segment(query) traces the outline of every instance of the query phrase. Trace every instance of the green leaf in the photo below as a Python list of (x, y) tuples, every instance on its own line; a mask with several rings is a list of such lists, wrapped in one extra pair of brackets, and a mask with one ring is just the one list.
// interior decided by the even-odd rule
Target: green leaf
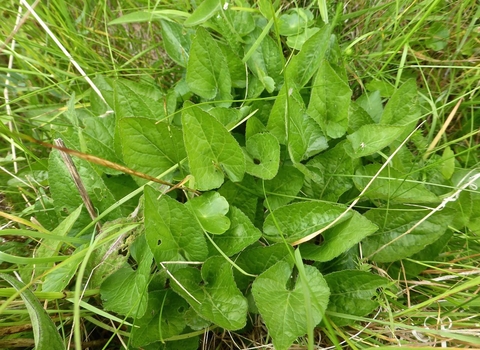
[(60, 336), (54, 323), (45, 310), (40, 302), (29, 289), (24, 289), (25, 285), (11, 276), (1, 273), (0, 274), (0, 278), (3, 279), (15, 288), (15, 290), (20, 291), (21, 289), (20, 295), (28, 311), (32, 326), (35, 343), (35, 350), (64, 350), (65, 346)]
[(154, 255), (155, 259), (158, 263), (166, 261), (203, 261), (207, 258), (208, 250), (202, 230), (196, 219), (185, 206), (168, 196), (163, 195), (159, 198), (160, 193), (154, 190), (150, 186), (146, 186), (144, 190), (145, 194), (145, 222), (146, 238), (149, 246)]
[(228, 217), (224, 216), (229, 212), (229, 205), (226, 199), (217, 192), (207, 192), (188, 201), (185, 205), (191, 211), (205, 231), (215, 234), (222, 234), (230, 228), (230, 221)]
[(373, 209), (368, 211), (364, 216), (379, 227), (379, 231), (365, 239), (362, 244), (363, 254), (370, 259), (377, 262), (391, 262), (409, 257), (425, 248), (427, 245), (431, 244), (444, 234), (453, 218), (453, 212), (447, 209), (434, 214), (407, 235), (404, 234), (431, 211), (427, 210), (407, 211), (405, 207), (390, 207), (388, 212), (383, 209)]
[(359, 158), (373, 154), (381, 150), (389, 145), (401, 135), (405, 129), (401, 126), (379, 125), (364, 125), (352, 134), (347, 136), (349, 143), (345, 144), (345, 149), (352, 158)]
[(215, 235), (213, 239), (218, 246), (227, 256), (231, 256), (241, 251), (246, 247), (257, 241), (261, 236), (261, 232), (255, 227), (247, 216), (239, 209), (231, 205), (228, 215), (231, 223), (229, 229), (223, 234), (219, 236)]
[(289, 96), (292, 96), (288, 100), (288, 122), (287, 126), (288, 140), (288, 147), (292, 160), (297, 163), (310, 157), (328, 148), (327, 140), (317, 122), (306, 114), (302, 98), (297, 89), (293, 87), (289, 89)]
[[(82, 211), (83, 205), (81, 205), (75, 210), (56, 227), (50, 234), (57, 239), (42, 239), (41, 244), (35, 252), (35, 257), (39, 258), (50, 257), (54, 256), (58, 254), (63, 243), (60, 237), (66, 237), (71, 230), (73, 226), (78, 219)], [(55, 265), (52, 263), (48, 263), (42, 264), (40, 263), (35, 265), (35, 275), (39, 276), (46, 272), (50, 268)], [(67, 282), (64, 287), (68, 284), (69, 279), (67, 279)], [(57, 291), (63, 291), (63, 287), (61, 289)]]
[(140, 23), (150, 21), (152, 18), (152, 13), (144, 11), (134, 11), (136, 12), (129, 13), (113, 20), (109, 22), (108, 21), (108, 25), (113, 25), (129, 23)]
[(242, 61), (238, 55), (239, 53), (238, 51), (234, 52), (229, 46), (221, 42), (217, 42), (227, 62), (230, 75), (231, 79), (232, 87), (237, 88), (245, 88), (247, 80), (247, 73), (245, 68), (245, 64)]
[[(305, 294), (309, 295), (311, 310), (308, 310), (312, 317), (314, 325), (318, 324), (321, 320), (327, 307), (330, 292), (325, 280), (318, 270), (311, 266), (304, 266), (305, 270), (307, 281), (299, 282), (301, 280), (291, 281), (292, 267), (288, 262), (281, 261), (276, 264), (260, 275), (254, 282), (252, 287), (252, 291), (256, 304), (272, 338), (275, 349), (279, 350), (288, 349), (297, 337), (304, 335), (307, 331), (307, 318)], [(296, 283), (291, 289), (286, 286), (291, 283)], [(306, 291), (304, 288), (305, 284), (309, 287)]]
[(398, 125), (404, 126), (417, 121), (420, 117), (420, 111), (418, 103), (418, 95), (415, 79), (409, 79), (394, 93), (386, 105), (380, 121), (381, 124)]
[(242, 212), (246, 214), (249, 219), (253, 222), (255, 219), (259, 197), (261, 197), (261, 194), (257, 194), (255, 190), (257, 185), (253, 177), (246, 175), (242, 181), (238, 183), (234, 183), (230, 181), (226, 181), (224, 185), (219, 189), (219, 193), (226, 198), (230, 205), (239, 208)]
[(447, 146), (444, 150), (444, 151), (442, 155), (442, 161), (441, 170), (442, 174), (445, 179), (450, 179), (452, 176), (455, 170), (455, 155), (451, 148)]
[(300, 51), (302, 48), (305, 42), (309, 39), (315, 34), (320, 31), (320, 28), (316, 27), (312, 27), (314, 28), (307, 28), (301, 33), (297, 35), (289, 36), (287, 38), (286, 42), (289, 47), (295, 50), (296, 50)]
[(353, 132), (358, 130), (362, 126), (370, 124), (374, 124), (374, 122), (367, 112), (354, 101), (351, 101), (349, 109), (348, 124), (349, 134), (353, 133)]
[(126, 117), (144, 117), (159, 120), (165, 117), (165, 110), (163, 100), (163, 93), (151, 82), (141, 82), (143, 83), (129, 81), (123, 79), (119, 79), (114, 82), (114, 108), (117, 120)]
[(226, 18), (230, 21), (232, 26), (237, 34), (242, 37), (247, 35), (255, 29), (255, 20), (253, 16), (250, 12), (242, 10), (239, 11), (227, 9), (229, 10), (224, 11)]
[(228, 130), (234, 126), (240, 121), (241, 117), (240, 111), (238, 109), (219, 107), (215, 107), (207, 111), (209, 114), (213, 116)]
[[(264, 182), (265, 191), (265, 195), (268, 200), (269, 208), (265, 199), (264, 206), (272, 210), (274, 210), (292, 201), (301, 189), (304, 181), (304, 175), (292, 165), (282, 165), (277, 174), (273, 179)], [(263, 192), (262, 186), (259, 190)]]
[(155, 342), (159, 340), (162, 341), (173, 336), (180, 334), (186, 327), (185, 313), (189, 307), (187, 302), (182, 298), (176, 294), (170, 291), (155, 291), (148, 294), (148, 302), (147, 311), (141, 318), (137, 319), (131, 333), (132, 345), (136, 347), (141, 347)]
[[(297, 202), (277, 209), (272, 212), (266, 217), (263, 228), (265, 237), (269, 240), (276, 242), (283, 242), (282, 236), (288, 243), (294, 242), (312, 233), (321, 229), (329, 224), (344, 212), (346, 208), (342, 205), (337, 205), (332, 203), (320, 202)], [(352, 216), (352, 212), (348, 212), (337, 224), (341, 223)]]
[(276, 138), (271, 133), (258, 133), (247, 139), (245, 156), (246, 160), (246, 172), (257, 177), (267, 180), (269, 180), (275, 177), (278, 171), (280, 160), (280, 146)]
[[(288, 261), (293, 263), (293, 249), (290, 245), (286, 245), (282, 243), (274, 244), (273, 245), (265, 246), (258, 244), (259, 245), (249, 247), (239, 254), (235, 261), (237, 265), (247, 272), (254, 275), (259, 275), (280, 261)], [(252, 277), (241, 274), (237, 271), (235, 271), (235, 277), (237, 284), (242, 290), (247, 288), (251, 283), (253, 279)]]
[[(289, 115), (293, 114), (302, 113), (303, 104), (302, 100), (298, 101), (290, 97), (291, 94), (287, 94), (287, 87), (285, 83), (276, 98), (268, 119), (267, 128), (278, 140), (280, 144), (287, 144), (287, 130)], [(294, 97), (298, 96), (297, 92)]]
[(305, 179), (304, 192), (310, 197), (335, 202), (339, 199), (341, 195), (353, 187), (352, 175), (354, 174), (354, 162), (346, 153), (344, 149), (344, 141), (334, 147), (316, 156), (307, 163), (307, 168), (317, 176)]
[(223, 101), (222, 105), (228, 107), (232, 98), (231, 91), (231, 79), (228, 65), (222, 51), (207, 31), (202, 28), (198, 28), (190, 49), (190, 56), (187, 65), (186, 80), (188, 85), (192, 92), (208, 100), (214, 99)]
[(420, 251), (412, 255), (409, 259), (405, 259), (391, 263), (388, 267), (388, 272), (390, 276), (395, 279), (401, 279), (406, 277), (412, 279), (418, 276), (423, 271), (428, 268), (423, 261), (430, 265), (432, 261), (438, 260), (442, 260), (437, 258), (454, 234), (451, 230), (447, 230), (440, 238)]
[(344, 135), (348, 126), (348, 116), (349, 108), (352, 92), (347, 82), (347, 77), (339, 70), (332, 67), (327, 60), (323, 59), (321, 63), (312, 89), (310, 101), (307, 112), (322, 128), (326, 135), (333, 138), (338, 138)]
[(206, 21), (214, 15), (221, 7), (221, 0), (204, 0), (195, 10), (190, 16), (183, 24), (184, 26), (189, 27), (198, 25)]
[[(391, 201), (397, 203), (437, 203), (441, 201), (436, 195), (426, 189), (424, 185), (407, 174), (404, 174), (391, 167), (386, 167), (379, 175), (366, 191), (364, 195), (371, 199), (379, 199)], [(354, 179), (354, 183), (361, 192), (370, 180), (381, 168), (381, 164), (370, 164), (366, 166), (358, 168)]]
[(258, 118), (254, 117), (251, 117), (247, 120), (246, 125), (245, 136), (247, 140), (251, 137), (256, 134), (265, 132), (267, 131), (265, 126)]
[[(328, 284), (331, 293), (330, 298), (330, 302), (326, 310), (349, 315), (362, 317), (367, 315), (380, 305), (377, 301), (371, 299), (377, 295), (377, 289), (388, 286), (389, 282), (387, 279), (373, 274), (369, 272), (356, 270), (344, 270), (325, 275), (325, 279)], [(333, 316), (330, 318), (338, 326), (345, 326), (354, 322), (350, 319)]]
[[(276, 86), (281, 86), (283, 79), (282, 71), (284, 64), (284, 60), (282, 52), (275, 41), (269, 36), (267, 35), (262, 38), (260, 43), (253, 52), (247, 62), (248, 67), (260, 80), (268, 92), (273, 92)], [(262, 32), (258, 27), (246, 39), (245, 51), (248, 51), (253, 45), (257, 45), (257, 41), (262, 36)]]
[[(42, 292), (63, 292), (69, 284), (77, 271), (78, 267), (82, 261), (84, 256), (79, 254), (79, 257), (75, 257), (78, 251), (77, 249), (71, 256), (68, 260), (68, 263), (63, 263), (61, 267), (57, 266), (55, 270), (46, 275), (41, 287), (42, 287)], [(41, 264), (37, 264), (37, 266)]]
[(196, 106), (189, 105), (183, 108), (182, 117), (182, 121), (185, 147), (187, 152), (191, 173), (195, 177), (196, 185), (199, 190), (207, 190), (217, 188), (221, 186), (224, 180), (224, 171), (232, 181), (241, 181), (245, 172), (245, 161), (243, 151), (237, 142), (229, 132), (213, 117)]
[(267, 127), (270, 132), (283, 144), (287, 144), (292, 160), (297, 163), (318, 153), (328, 147), (327, 141), (319, 125), (305, 113), (305, 108), (302, 97), (296, 88), (292, 87), (286, 92), (286, 85), (284, 85), (277, 97), (269, 117)]
[[(184, 146), (182, 132), (178, 127), (161, 122), (157, 122), (152, 119), (135, 117), (137, 118), (124, 118), (119, 121), (119, 133), (121, 140), (122, 151), (125, 164), (130, 167), (136, 170), (155, 177), (161, 174), (173, 166), (180, 163), (186, 156), (186, 152)], [(142, 185), (148, 181), (141, 179), (134, 179)]]
[(101, 297), (103, 301), (103, 306), (105, 310), (115, 312), (119, 314), (131, 317), (138, 318), (143, 316), (147, 310), (148, 296), (147, 286), (149, 281), (153, 255), (148, 246), (144, 235), (139, 235), (131, 247), (132, 254), (138, 264), (137, 269), (133, 270), (129, 265), (116, 271), (107, 278), (102, 284), (100, 290)]
[(366, 237), (378, 230), (378, 227), (356, 211), (352, 211), (353, 213), (350, 219), (326, 231), (322, 235), (323, 241), (318, 245), (309, 242), (304, 243), (300, 246), (301, 254), (304, 259), (324, 262), (329, 261), (337, 257), (341, 254), (347, 251)]
[(307, 9), (301, 8), (296, 9), (294, 8), (288, 12), (283, 14), (279, 17), (278, 24), (278, 30), (280, 35), (287, 36), (297, 35), (305, 30), (308, 26), (312, 24), (314, 19), (312, 12)]
[(435, 51), (440, 51), (444, 49), (448, 45), (448, 41), (450, 36), (450, 31), (447, 26), (440, 22), (433, 22), (428, 32), (430, 38), (425, 42), (427, 47)]
[[(83, 132), (87, 148), (89, 153), (112, 162), (120, 164), (122, 162), (115, 152), (114, 136), (115, 130), (115, 117), (112, 115), (101, 118), (97, 116), (93, 116), (84, 120), (85, 128)], [(101, 170), (108, 175), (119, 175), (123, 172), (106, 167), (102, 167)]]
[(184, 28), (183, 26), (171, 21), (160, 20), (163, 43), (166, 51), (170, 58), (182, 67), (186, 67), (189, 58), (189, 54), (191, 43), (191, 38), (192, 34), (190, 30)]
[(375, 123), (379, 123), (383, 113), (383, 106), (380, 91), (377, 90), (369, 93), (365, 93), (360, 96), (355, 102), (369, 114), (372, 119)]
[(247, 300), (238, 289), (233, 278), (232, 267), (223, 257), (218, 256), (214, 256), (205, 261), (200, 272), (197, 268), (186, 268), (179, 270), (174, 273), (175, 279), (170, 281), (172, 289), (178, 294), (182, 296), (201, 317), (210, 321), (219, 326), (228, 330), (235, 330), (243, 328), (246, 324), (247, 308)]
[(217, 32), (221, 35), (222, 39), (229, 45), (226, 45), (235, 52), (240, 53), (243, 51), (242, 45), (243, 41), (240, 35), (236, 31), (233, 25), (231, 18), (226, 14), (232, 12), (227, 9), (226, 11), (224, 10), (215, 16), (209, 21), (209, 25)]
[[(57, 210), (63, 212), (70, 213), (76, 210), (83, 202), (77, 188), (58, 151), (51, 151), (49, 159), (49, 184), (52, 197)], [(115, 204), (116, 200), (102, 179), (89, 162), (76, 158), (72, 158), (89, 196), (96, 210), (100, 213), (106, 210), (110, 207)], [(81, 214), (77, 221), (76, 225), (87, 224), (92, 220), (84, 208)], [(106, 216), (106, 220), (113, 220), (122, 216), (120, 209), (116, 208)]]
[(330, 44), (331, 31), (332, 29), (330, 25), (325, 25), (322, 29), (307, 40), (302, 47), (302, 50), (295, 56), (292, 59), (286, 70), (286, 77), (287, 81), (296, 84), (297, 88), (302, 88), (308, 83), (317, 70), (323, 59)]
[[(379, 92), (381, 97), (391, 97), (395, 91), (395, 87), (389, 82), (384, 80), (374, 80), (376, 79), (372, 80), (366, 84), (367, 90), (373, 93)], [(381, 109), (383, 113), (383, 108), (381, 108)], [(380, 114), (379, 118), (381, 116), (381, 112)], [(374, 103), (377, 104), (377, 102)]]

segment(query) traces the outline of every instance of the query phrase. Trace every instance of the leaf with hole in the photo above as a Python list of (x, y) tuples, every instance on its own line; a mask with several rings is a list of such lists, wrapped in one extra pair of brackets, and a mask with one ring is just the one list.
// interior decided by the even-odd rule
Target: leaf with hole
[(262, 179), (269, 180), (275, 177), (278, 171), (280, 160), (280, 146), (276, 138), (271, 133), (258, 133), (247, 139), (245, 151), (246, 165), (246, 172)]

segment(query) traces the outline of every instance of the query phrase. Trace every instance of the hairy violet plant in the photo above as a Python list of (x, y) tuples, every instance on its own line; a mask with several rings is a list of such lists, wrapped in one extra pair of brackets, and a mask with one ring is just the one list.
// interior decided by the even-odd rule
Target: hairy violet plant
[[(51, 210), (36, 219), (65, 241), (44, 238), (35, 255), (37, 263), (34, 275), (42, 292), (62, 292), (75, 279), (77, 303), (83, 288), (99, 288), (103, 309), (124, 319), (129, 328), (130, 348), (151, 348), (165, 342), (167, 348), (196, 349), (202, 330), (220, 328), (235, 332), (250, 328), (252, 315), (260, 315), (277, 350), (288, 349), (300, 336), (312, 336), (313, 328), (350, 325), (357, 316), (366, 316), (378, 307), (378, 290), (391, 287), (387, 274), (381, 276), (367, 269), (371, 261), (397, 279), (403, 259), (434, 260), (453, 234), (451, 228), (479, 229), (475, 208), (480, 208), (479, 192), (463, 191), (454, 197), (452, 188), (475, 182), (474, 174), (456, 170), (450, 154), (423, 159), (417, 155), (423, 133), (417, 129), (423, 112), (415, 79), (400, 79), (400, 85), (353, 94), (349, 83), (341, 49), (334, 33), (335, 23), (326, 24), (306, 9), (283, 10), (269, 1), (258, 1), (258, 9), (242, 2), (237, 8), (218, 0), (204, 0), (191, 15), (177, 16), (165, 11), (131, 13), (113, 21), (110, 25), (151, 20), (159, 23), (166, 53), (183, 70), (172, 88), (165, 90), (147, 78), (136, 82), (122, 78), (99, 76), (92, 80), (102, 97), (92, 90), (90, 106), (75, 110), (73, 97), (53, 137), (62, 138), (68, 148), (91, 154), (165, 181), (162, 185), (78, 158), (73, 160), (97, 214), (100, 231), (92, 235), (95, 226), (58, 150), (52, 151), (48, 162), (48, 179), (52, 197)], [(407, 273), (413, 276), (421, 272), (422, 266), (413, 264)]]

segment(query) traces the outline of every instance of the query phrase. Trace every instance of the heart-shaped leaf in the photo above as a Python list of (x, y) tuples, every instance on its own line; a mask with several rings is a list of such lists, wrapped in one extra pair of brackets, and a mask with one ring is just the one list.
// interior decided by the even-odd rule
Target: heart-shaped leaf
[[(256, 278), (253, 284), (252, 291), (256, 304), (272, 338), (276, 350), (288, 349), (296, 338), (307, 333), (307, 314), (311, 315), (314, 325), (318, 324), (321, 320), (327, 307), (330, 293), (327, 283), (321, 274), (314, 266), (304, 266), (307, 281), (300, 281), (300, 276), (296, 281), (292, 281), (292, 265), (284, 261), (280, 261)], [(310, 298), (310, 310), (306, 310), (306, 294)], [(286, 286), (295, 283), (291, 289)]]
[(215, 234), (223, 234), (230, 226), (230, 222), (229, 218), (225, 216), (229, 210), (229, 204), (224, 197), (223, 197), (217, 192), (207, 192), (200, 196), (194, 198), (186, 203), (185, 207), (189, 208), (196, 217), (205, 231)]
[(280, 146), (276, 138), (271, 133), (258, 133), (247, 139), (246, 146), (246, 172), (254, 176), (267, 180), (272, 179), (277, 174), (280, 161)]

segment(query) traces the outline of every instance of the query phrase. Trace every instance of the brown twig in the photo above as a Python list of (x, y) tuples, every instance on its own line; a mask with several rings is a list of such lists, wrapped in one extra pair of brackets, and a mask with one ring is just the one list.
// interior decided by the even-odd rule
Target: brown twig
[[(92, 220), (95, 221), (97, 217), (97, 214), (94, 207), (76, 167), (71, 157), (67, 152), (61, 151), (60, 153), (63, 160), (72, 178), (86, 208)], [(65, 145), (62, 139), (55, 139), (54, 141), (56, 146), (60, 148), (65, 148)], [(97, 229), (100, 230), (102, 225), (97, 221)]]
[(162, 180), (141, 172), (131, 169), (127, 167), (114, 162), (109, 161), (105, 159), (92, 155), (84, 153), (71, 149), (65, 147), (61, 147), (42, 141), (36, 139), (30, 136), (23, 134), (10, 132), (6, 129), (4, 129), (4, 133), (8, 135), (15, 136), (20, 138), (40, 145), (44, 147), (56, 149), (60, 151), (68, 154), (85, 160), (89, 162), (93, 163), (113, 169), (123, 172), (127, 174), (148, 180), (157, 183), (171, 187), (177, 188), (198, 194), (198, 192), (194, 189), (182, 186), (176, 186), (175, 184)]

